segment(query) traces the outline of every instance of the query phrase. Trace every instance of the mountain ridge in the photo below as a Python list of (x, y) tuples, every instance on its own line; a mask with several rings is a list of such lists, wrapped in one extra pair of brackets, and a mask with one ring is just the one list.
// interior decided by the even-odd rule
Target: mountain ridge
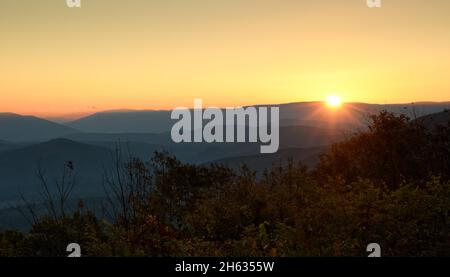
[(78, 131), (70, 127), (33, 116), (24, 116), (12, 113), (0, 113), (0, 140), (17, 143), (16, 142), (45, 141), (57, 137), (77, 132)]
[[(325, 103), (318, 101), (313, 101), (309, 102), (297, 102), (272, 105), (265, 105), (259, 104), (254, 107), (269, 106), (276, 106), (280, 107), (280, 126), (296, 125), (296, 121), (303, 121), (303, 125), (308, 124), (312, 126), (320, 127), (323, 123), (330, 124), (335, 124), (345, 128), (357, 128), (365, 125), (365, 121), (368, 114), (374, 114), (379, 112), (385, 110), (399, 114), (404, 114), (410, 117), (418, 117), (433, 113), (440, 112), (445, 109), (450, 109), (450, 102), (422, 102), (402, 104), (373, 104), (357, 102), (344, 103), (341, 108), (335, 109), (329, 108)], [(160, 133), (169, 132), (174, 122), (170, 117), (171, 110), (131, 110), (123, 109), (121, 110), (113, 110), (98, 112), (70, 122), (64, 123), (68, 126), (79, 130), (83, 132), (120, 133)]]

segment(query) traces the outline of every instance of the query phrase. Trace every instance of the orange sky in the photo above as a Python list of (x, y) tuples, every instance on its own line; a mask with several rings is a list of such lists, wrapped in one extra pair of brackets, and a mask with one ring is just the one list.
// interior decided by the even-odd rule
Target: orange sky
[(177, 106), (192, 106), (193, 98), (203, 98), (205, 105), (232, 106), (251, 104), (323, 100), (330, 94), (340, 95), (344, 101), (383, 103), (450, 100), (450, 15), (450, 0), (384, 0), (382, 9), (368, 9), (364, 0), (226, 0), (164, 0), (156, 1), (132, 0), (84, 0), (82, 9), (68, 9), (63, 0), (34, 1), (0, 0), (0, 112), (11, 112), (49, 116), (76, 115), (111, 109), (171, 109)]

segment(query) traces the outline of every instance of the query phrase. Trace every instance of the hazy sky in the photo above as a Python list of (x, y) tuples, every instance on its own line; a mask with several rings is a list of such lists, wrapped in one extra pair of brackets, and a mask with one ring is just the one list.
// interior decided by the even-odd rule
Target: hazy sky
[(134, 0), (82, 0), (82, 9), (68, 9), (64, 0), (0, 0), (0, 111), (42, 115), (74, 114), (124, 108), (136, 109), (173, 108), (180, 105), (191, 106), (194, 98), (202, 98), (206, 105), (228, 106), (320, 100), (333, 93), (340, 95), (344, 101), (357, 101), (377, 103), (391, 103), (421, 101), (450, 101), (450, 0), (383, 0), (383, 8), (369, 10), (365, 0)]

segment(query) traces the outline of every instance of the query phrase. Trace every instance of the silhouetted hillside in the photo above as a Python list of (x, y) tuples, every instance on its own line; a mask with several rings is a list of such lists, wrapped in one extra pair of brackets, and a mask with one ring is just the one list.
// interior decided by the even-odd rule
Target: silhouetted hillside
[(14, 145), (12, 143), (5, 141), (1, 141), (0, 139), (0, 152), (9, 150), (13, 149)]
[(32, 116), (25, 116), (9, 113), (0, 113), (0, 139), (15, 142), (43, 141), (73, 133), (78, 131), (68, 127)]
[(417, 119), (417, 121), (428, 127), (432, 128), (438, 126), (447, 126), (450, 122), (450, 110), (445, 110), (445, 111), (424, 116)]
[(75, 141), (104, 142), (106, 141), (115, 142), (119, 141), (124, 142), (140, 142), (156, 144), (167, 144), (171, 142), (170, 135), (169, 133), (158, 134), (148, 133), (74, 133), (63, 137)]
[[(257, 155), (260, 151), (260, 143), (183, 143), (177, 144), (172, 142), (169, 133), (155, 134), (138, 134), (134, 133), (112, 134), (84, 133), (79, 133), (66, 136), (69, 139), (81, 142), (105, 147), (113, 149), (120, 145), (122, 149), (127, 150), (128, 147), (133, 155), (143, 158), (149, 156), (156, 150), (165, 150), (176, 156), (183, 162), (196, 163), (202, 163), (225, 158), (246, 155)], [(291, 148), (307, 148), (325, 146), (343, 139), (347, 135), (351, 132), (330, 127), (326, 127), (322, 128), (309, 126), (288, 126), (280, 128), (280, 149)]]
[(166, 111), (153, 111), (149, 110), (139, 111), (129, 111), (126, 110), (122, 111), (112, 111), (100, 112), (68, 123), (66, 125), (84, 132), (105, 133), (159, 133), (169, 131), (172, 125), (170, 117), (170, 112)]
[(300, 162), (310, 168), (314, 168), (319, 161), (319, 155), (328, 148), (326, 147), (315, 147), (313, 148), (291, 148), (283, 149), (273, 154), (260, 154), (248, 156), (240, 156), (213, 161), (212, 163), (225, 165), (234, 169), (239, 169), (241, 166), (246, 165), (251, 169), (261, 173), (264, 169), (268, 169), (274, 166), (286, 166), (291, 159), (295, 164)]
[[(297, 103), (292, 103), (275, 105), (280, 107), (280, 126), (311, 126), (324, 128), (331, 127), (342, 129), (353, 129), (367, 125), (367, 119), (369, 114), (376, 114), (383, 110), (399, 114), (403, 114), (408, 116), (414, 118), (438, 112), (450, 107), (450, 102), (436, 103), (426, 103), (394, 104), (384, 105), (360, 103), (346, 103), (341, 109), (331, 110), (322, 102), (301, 102)], [(147, 110), (137, 111), (123, 110), (121, 111), (111, 111), (101, 112), (67, 123), (66, 125), (85, 132), (100, 133), (158, 133), (169, 132), (174, 121), (170, 119), (170, 111), (163, 111)]]
[(101, 186), (103, 167), (112, 164), (112, 159), (111, 152), (104, 148), (80, 143), (64, 139), (58, 139), (10, 151), (0, 153), (0, 201), (11, 200), (18, 200), (19, 190), (26, 195), (34, 195), (41, 190), (37, 176), (37, 171), (39, 164), (48, 176), (48, 180), (52, 182), (61, 175), (64, 168), (64, 163), (68, 161), (73, 162), (77, 183), (74, 193), (79, 195), (88, 196), (93, 194), (102, 192)]

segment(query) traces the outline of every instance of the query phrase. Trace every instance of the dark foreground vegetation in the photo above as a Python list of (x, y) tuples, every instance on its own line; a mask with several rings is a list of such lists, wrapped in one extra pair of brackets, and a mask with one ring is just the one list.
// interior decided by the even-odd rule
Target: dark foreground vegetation
[(57, 183), (59, 195), (44, 194), (49, 213), (45, 217), (33, 215), (32, 207), (23, 213), (31, 219), (32, 227), (28, 232), (4, 231), (0, 233), (0, 256), (67, 256), (66, 245), (73, 242), (80, 243), (84, 256), (366, 256), (366, 245), (373, 242), (380, 243), (383, 256), (450, 256), (450, 126), (424, 127), (419, 122), (387, 113), (372, 116), (369, 128), (330, 148), (322, 157), (318, 166), (311, 170), (299, 164), (290, 163), (284, 167), (273, 167), (260, 176), (243, 166), (239, 173), (221, 165), (197, 166), (181, 163), (175, 157), (157, 152), (149, 162), (131, 158), (125, 162), (118, 160), (117, 167), (105, 174), (105, 190), (108, 194), (103, 217), (91, 211), (80, 202), (76, 212), (67, 213), (64, 207), (72, 185), (69, 180), (74, 169), (71, 163), (66, 164), (67, 180)]

